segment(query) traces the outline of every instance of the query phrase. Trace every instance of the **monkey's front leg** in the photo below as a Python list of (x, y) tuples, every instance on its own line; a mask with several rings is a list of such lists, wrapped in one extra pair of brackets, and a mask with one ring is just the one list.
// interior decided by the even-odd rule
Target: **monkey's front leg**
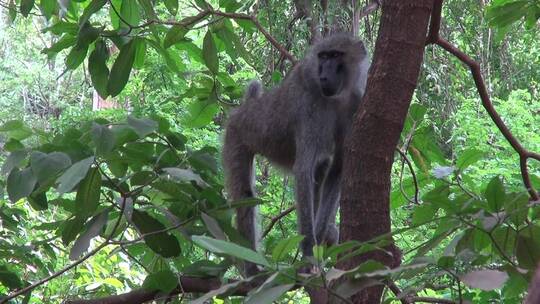
[(296, 197), (298, 225), (299, 232), (304, 236), (304, 238), (301, 244), (301, 249), (305, 257), (306, 256), (313, 256), (313, 247), (316, 242), (315, 237), (313, 223), (314, 225), (314, 216), (315, 180), (315, 173), (313, 161), (305, 161), (298, 164), (296, 164), (294, 169), (296, 186), (295, 188), (296, 192)]

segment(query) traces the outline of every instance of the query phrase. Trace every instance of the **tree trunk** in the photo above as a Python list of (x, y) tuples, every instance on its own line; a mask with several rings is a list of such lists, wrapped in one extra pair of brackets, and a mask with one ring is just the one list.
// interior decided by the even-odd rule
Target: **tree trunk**
[[(394, 154), (417, 82), (423, 55), (429, 19), (433, 4), (433, 0), (384, 0), (382, 7), (382, 14), (378, 39), (368, 80), (367, 89), (363, 102), (355, 115), (351, 135), (347, 140), (345, 153), (340, 218), (340, 235), (342, 241), (352, 240), (367, 241), (391, 231), (389, 194), (390, 190), (390, 177)], [(338, 266), (343, 269), (352, 269), (368, 259), (375, 259), (391, 267), (398, 267), (401, 258), (399, 250), (395, 246), (389, 249), (396, 254), (392, 257), (380, 252), (374, 252), (348, 260)], [(380, 303), (383, 287), (379, 286), (365, 289), (351, 298), (354, 303), (362, 303), (371, 304)]]

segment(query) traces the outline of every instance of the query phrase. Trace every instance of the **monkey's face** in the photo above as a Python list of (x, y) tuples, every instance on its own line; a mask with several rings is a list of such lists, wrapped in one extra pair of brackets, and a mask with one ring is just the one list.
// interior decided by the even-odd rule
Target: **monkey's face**
[(344, 53), (339, 51), (335, 51), (331, 50), (318, 53), (318, 73), (319, 81), (321, 89), (323, 95), (328, 97), (333, 96), (339, 93), (343, 86), (346, 75), (345, 76), (344, 59)]

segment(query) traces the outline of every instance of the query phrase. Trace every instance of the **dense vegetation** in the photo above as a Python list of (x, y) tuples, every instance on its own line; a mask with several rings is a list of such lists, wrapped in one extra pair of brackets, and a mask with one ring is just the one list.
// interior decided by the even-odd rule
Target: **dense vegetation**
[[(539, 165), (530, 160), (525, 175), (520, 169), (520, 156), (483, 108), (471, 73), (456, 57), (435, 46), (427, 46), (422, 71), (395, 156), (391, 179), (392, 237), (402, 253), (402, 265), (393, 269), (371, 259), (348, 272), (335, 267), (339, 262), (364, 253), (386, 248), (388, 237), (361, 243), (352, 240), (333, 247), (316, 247), (314, 260), (303, 260), (297, 251), (301, 237), (297, 235), (292, 180), (263, 159), (257, 159), (257, 199), (226, 202), (220, 158), (221, 135), (228, 112), (241, 102), (242, 91), (249, 79), (262, 79), (268, 88), (280, 81), (309, 44), (313, 34), (313, 19), (326, 26), (352, 27), (352, 7), (374, 4), (369, 1), (352, 1), (353, 5), (314, 5), (305, 12), (299, 1), (72, 0), (0, 0), (0, 127), (2, 195), (0, 199), (0, 299), (10, 296), (9, 303), (59, 303), (72, 299), (95, 299), (142, 289), (164, 302), (171, 293), (171, 303), (222, 303), (310, 303), (302, 286), (327, 288), (341, 299), (375, 284), (385, 284), (384, 303), (447, 301), (443, 303), (522, 303), (540, 256), (540, 215), (534, 199), (535, 190), (524, 187), (523, 176), (529, 176), (532, 188), (540, 189)], [(440, 35), (478, 61), (492, 102), (513, 135), (527, 151), (540, 152), (540, 54), (540, 1), (506, 0), (479, 1), (445, 0)], [(234, 207), (259, 204), (264, 236), (262, 252), (249, 251), (233, 225)], [(377, 7), (361, 18), (359, 33), (373, 54), (381, 12)], [(235, 266), (243, 259), (265, 266), (265, 284), (251, 290), (245, 286), (256, 278), (241, 278)], [(219, 291), (182, 294), (183, 288), (203, 282)], [(321, 271), (311, 275), (297, 275), (297, 270), (308, 263), (314, 263)]]

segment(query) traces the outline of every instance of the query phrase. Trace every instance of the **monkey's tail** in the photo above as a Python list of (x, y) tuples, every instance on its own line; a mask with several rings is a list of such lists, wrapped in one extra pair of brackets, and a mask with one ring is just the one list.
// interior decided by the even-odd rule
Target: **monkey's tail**
[(257, 99), (261, 97), (263, 93), (263, 88), (261, 82), (260, 82), (256, 80), (252, 80), (249, 84), (245, 94), (244, 97), (244, 101), (248, 101), (252, 99)]
[(223, 149), (223, 161), (225, 177), (225, 186), (231, 200), (237, 200), (245, 198), (254, 197), (253, 178), (254, 180), (253, 164), (254, 154), (242, 142), (238, 137), (240, 133), (229, 126), (226, 131)]
[[(225, 133), (225, 137), (223, 149), (223, 161), (225, 177), (225, 187), (231, 201), (234, 202), (242, 199), (255, 197), (254, 184), (254, 154), (242, 141), (240, 136), (241, 132), (236, 131), (234, 125), (229, 125)], [(237, 217), (237, 229), (250, 243), (254, 250), (257, 250), (260, 230), (257, 224), (258, 209), (252, 206), (240, 207), (236, 209)], [(257, 267), (248, 263), (246, 267), (251, 269), (246, 270), (247, 273), (254, 273)]]

